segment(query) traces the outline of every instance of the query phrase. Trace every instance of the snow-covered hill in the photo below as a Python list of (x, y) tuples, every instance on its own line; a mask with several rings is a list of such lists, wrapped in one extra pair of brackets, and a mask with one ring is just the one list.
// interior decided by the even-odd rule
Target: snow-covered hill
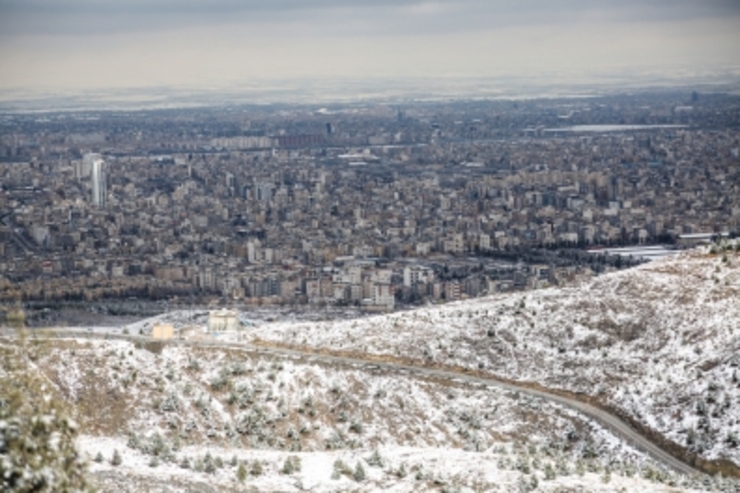
[(726, 459), (740, 465), (740, 253), (728, 247), (712, 254), (707, 247), (598, 278), (576, 287), (494, 296), (390, 315), (347, 321), (316, 323), (273, 323), (249, 329), (249, 337), (256, 340), (396, 357), (480, 369), (497, 376), (592, 395), (707, 459)]
[[(670, 491), (671, 484), (700, 491), (720, 483), (694, 478), (680, 478), (622, 442), (595, 423), (569, 409), (516, 392), (399, 374), (379, 368), (357, 368), (270, 356), (238, 349), (180, 346), (112, 340), (48, 340), (33, 366), (50, 380), (74, 410), (81, 425), (80, 448), (90, 461), (102, 491), (239, 491), (247, 487), (260, 491), (429, 491), (530, 491), (539, 483), (539, 491), (563, 491), (574, 487), (592, 491)], [(245, 473), (244, 483), (238, 479), (240, 464)]]

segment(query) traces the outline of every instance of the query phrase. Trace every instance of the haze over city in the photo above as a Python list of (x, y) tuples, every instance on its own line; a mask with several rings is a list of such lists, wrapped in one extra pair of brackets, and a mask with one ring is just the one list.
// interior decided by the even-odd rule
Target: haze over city
[[(443, 89), (445, 81), (476, 78), (495, 79), (499, 85), (506, 85), (506, 77), (574, 84), (636, 80), (647, 83), (683, 78), (711, 83), (717, 75), (737, 80), (740, 54), (740, 3), (731, 0), (687, 1), (518, 1), (508, 0), (368, 1), (217, 0), (210, 2), (180, 1), (4, 0), (0, 2), (0, 89), (16, 97), (40, 92), (53, 94), (96, 90), (172, 88), (205, 91), (251, 88), (269, 83), (278, 84), (335, 81), (413, 80), (413, 89), (423, 89), (424, 84)], [(342, 85), (326, 87), (325, 92), (342, 92)]]

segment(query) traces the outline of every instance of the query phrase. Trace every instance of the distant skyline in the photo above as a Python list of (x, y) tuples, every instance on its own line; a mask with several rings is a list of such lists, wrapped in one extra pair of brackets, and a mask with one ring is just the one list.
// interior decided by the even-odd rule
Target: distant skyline
[(76, 91), (165, 86), (210, 90), (263, 81), (336, 78), (534, 77), (556, 72), (575, 81), (594, 76), (629, 70), (639, 77), (644, 69), (656, 74), (740, 67), (740, 1), (734, 0), (619, 0), (448, 0), (426, 1), (398, 0), (212, 0), (207, 2), (192, 0), (0, 0), (0, 90), (45, 91)]

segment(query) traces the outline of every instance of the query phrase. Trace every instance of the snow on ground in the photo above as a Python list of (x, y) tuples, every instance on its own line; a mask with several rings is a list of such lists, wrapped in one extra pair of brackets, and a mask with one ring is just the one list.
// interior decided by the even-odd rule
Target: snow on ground
[[(176, 329), (188, 327), (196, 327), (205, 331), (210, 310), (203, 307), (198, 307), (187, 309), (179, 308), (171, 309), (156, 315), (132, 322), (109, 325), (87, 326), (67, 326), (68, 330), (88, 331), (98, 333), (119, 333), (123, 331), (132, 335), (150, 335), (154, 325), (161, 323), (171, 324)], [(312, 307), (265, 307), (243, 306), (240, 315), (252, 325), (258, 325), (278, 321), (292, 323), (304, 321), (319, 321), (326, 320), (355, 319), (366, 314), (357, 308), (328, 306), (320, 309)]]
[[(206, 485), (213, 491), (237, 490), (270, 491), (388, 491), (392, 492), (443, 491), (497, 491), (501, 492), (524, 491), (555, 492), (561, 491), (616, 492), (620, 491), (665, 492), (730, 491), (731, 485), (720, 479), (695, 479), (664, 476), (649, 467), (633, 468), (617, 466), (610, 469), (597, 468), (591, 463), (566, 463), (550, 456), (547, 450), (531, 450), (503, 445), (484, 452), (472, 452), (454, 449), (383, 446), (373, 451), (361, 450), (289, 452), (221, 447), (189, 446), (178, 450), (178, 461), (154, 463), (150, 456), (129, 448), (122, 439), (83, 436), (78, 439), (78, 446), (90, 461), (92, 472), (101, 478), (102, 491), (119, 491), (120, 484), (114, 483), (116, 489), (109, 489), (111, 474), (125, 479), (129, 491), (135, 491), (143, 485), (158, 485), (157, 491), (187, 491), (195, 484)], [(121, 463), (115, 467), (110, 462), (114, 450), (119, 451)], [(239, 464), (243, 464), (247, 474), (242, 483), (237, 476)], [(290, 459), (301, 465), (287, 472), (285, 465)], [(208, 469), (206, 455), (219, 465)], [(255, 463), (259, 463), (260, 473), (255, 475)], [(359, 463), (364, 477), (357, 475)], [(94, 462), (99, 453), (102, 462)]]
[[(470, 491), (480, 487), (486, 491), (528, 491), (537, 476), (540, 491), (556, 491), (562, 487), (584, 488), (588, 491), (670, 491), (665, 484), (682, 484), (689, 479), (676, 477), (596, 424), (568, 408), (512, 391), (398, 375), (382, 369), (353, 368), (264, 355), (240, 349), (193, 347), (113, 340), (52, 340), (38, 365), (77, 411), (82, 431), (80, 447), (90, 459), (103, 491), (210, 491), (244, 491), (236, 479), (237, 467), (231, 465), (233, 456), (251, 472), (257, 460), (263, 474), (249, 476), (244, 484), (260, 491), (295, 491), (303, 488), (315, 491), (420, 491), (445, 488), (449, 491)], [(283, 474), (286, 458), (299, 457), (301, 471)], [(359, 461), (368, 479), (357, 481), (354, 476)], [(371, 458), (376, 449), (383, 458), (383, 467), (374, 466)], [(109, 464), (115, 449), (123, 457), (121, 466)], [(337, 458), (346, 465), (333, 479)], [(692, 478), (690, 484), (702, 491), (703, 485)], [(611, 480), (603, 483), (609, 467)], [(99, 451), (103, 462), (94, 461)]]
[(284, 450), (315, 450), (369, 447), (381, 445), (449, 447), (483, 451), (500, 442), (525, 440), (532, 445), (553, 447), (576, 457), (596, 454), (608, 460), (627, 459), (640, 463), (646, 459), (592, 422), (569, 409), (516, 392), (403, 376), (381, 369), (357, 369), (266, 356), (244, 350), (155, 345), (151, 347), (121, 340), (64, 340), (53, 346), (39, 364), (65, 397), (76, 404), (86, 433), (114, 436), (133, 436), (145, 445), (155, 433), (169, 440), (168, 446), (207, 442)]
[(740, 255), (735, 252), (709, 253), (706, 248), (596, 278), (581, 286), (493, 296), (400, 313), (348, 321), (308, 323), (271, 323), (247, 329), (247, 338), (295, 345), (407, 358), (435, 363), (483, 369), (494, 375), (597, 396), (708, 459), (726, 458), (740, 465)]

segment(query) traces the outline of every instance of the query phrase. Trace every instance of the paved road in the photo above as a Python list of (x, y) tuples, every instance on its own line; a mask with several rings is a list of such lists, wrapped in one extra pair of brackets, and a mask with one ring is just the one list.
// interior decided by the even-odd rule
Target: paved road
[(683, 474), (689, 475), (702, 474), (700, 471), (674, 457), (646, 438), (628, 424), (617, 417), (595, 406), (567, 397), (498, 380), (492, 377), (479, 377), (456, 372), (418, 366), (381, 362), (360, 358), (328, 355), (307, 350), (299, 350), (282, 348), (246, 346), (251, 351), (278, 356), (289, 356), (351, 366), (375, 367), (397, 372), (402, 371), (413, 374), (448, 380), (456, 380), (481, 385), (496, 387), (529, 395), (538, 398), (554, 402), (574, 409), (588, 416), (601, 424), (621, 438), (649, 455), (659, 462), (664, 464)]
[[(619, 418), (597, 407), (575, 399), (542, 390), (534, 389), (508, 382), (500, 381), (493, 377), (483, 377), (470, 375), (460, 372), (396, 363), (384, 362), (356, 357), (330, 355), (305, 349), (300, 350), (271, 346), (251, 345), (243, 343), (235, 343), (200, 341), (179, 341), (170, 342), (179, 345), (234, 348), (279, 357), (287, 357), (357, 367), (385, 369), (390, 372), (400, 372), (412, 375), (417, 375), (446, 380), (460, 381), (518, 392), (566, 406), (576, 410), (600, 423), (619, 437), (647, 454), (657, 461), (683, 474), (689, 475), (702, 474), (702, 472), (678, 459), (661, 448)], [(106, 333), (95, 333), (65, 329), (54, 331), (60, 337), (112, 338), (145, 341), (152, 341), (154, 339)]]

